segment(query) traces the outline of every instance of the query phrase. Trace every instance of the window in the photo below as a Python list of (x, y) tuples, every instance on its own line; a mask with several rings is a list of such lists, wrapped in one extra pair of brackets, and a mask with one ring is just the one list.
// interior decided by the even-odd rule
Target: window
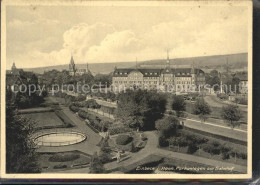
[(119, 73), (122, 75), (122, 72)]
[(152, 73), (149, 74), (152, 75)]

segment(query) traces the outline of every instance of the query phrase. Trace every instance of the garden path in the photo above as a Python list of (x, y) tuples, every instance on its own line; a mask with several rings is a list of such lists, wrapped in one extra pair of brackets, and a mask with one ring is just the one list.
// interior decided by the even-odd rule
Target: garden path
[(101, 140), (101, 136), (97, 133), (96, 133), (90, 128), (86, 125), (85, 121), (81, 120), (77, 115), (70, 111), (68, 107), (62, 106), (61, 107), (62, 109), (67, 116), (75, 123), (75, 127), (71, 128), (53, 129), (49, 129), (50, 133), (52, 131), (61, 130), (65, 131), (66, 130), (71, 131), (69, 130), (78, 131), (85, 134), (87, 137), (88, 138), (84, 141), (76, 144), (66, 146), (56, 147), (52, 147), (42, 146), (37, 149), (38, 152), (60, 152), (67, 151), (78, 150), (91, 155), (96, 151), (99, 151), (99, 147), (97, 145), (100, 141)]
[(144, 148), (140, 151), (136, 153), (132, 153), (131, 158), (128, 159), (119, 163), (115, 162), (113, 162), (105, 164), (105, 168), (110, 171), (111, 170), (116, 169), (121, 166), (127, 166), (131, 164), (135, 163), (145, 158), (149, 155), (152, 154), (156, 154), (161, 155), (168, 158), (174, 158), (176, 161), (176, 158), (183, 160), (190, 161), (207, 165), (214, 167), (234, 167), (234, 171), (236, 171), (242, 173), (246, 173), (247, 169), (247, 167), (230, 163), (214, 160), (201, 157), (192, 155), (169, 151), (162, 149), (158, 148), (158, 137), (155, 131), (148, 131), (150, 132), (145, 132), (146, 137), (147, 135), (148, 141), (145, 148)]

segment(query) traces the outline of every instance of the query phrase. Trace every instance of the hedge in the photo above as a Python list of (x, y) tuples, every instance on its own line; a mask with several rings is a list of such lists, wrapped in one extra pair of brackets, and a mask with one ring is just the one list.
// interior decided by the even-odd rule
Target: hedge
[(125, 145), (129, 143), (134, 139), (128, 135), (118, 135), (116, 139), (116, 143), (119, 145)]
[(69, 108), (70, 110), (74, 112), (74, 113), (79, 111), (79, 108), (78, 107), (74, 105), (70, 105)]
[(68, 153), (66, 154), (62, 153), (58, 153), (53, 155), (49, 158), (49, 161), (54, 162), (63, 162), (72, 161), (77, 159), (80, 158), (80, 154)]
[(82, 118), (82, 119), (86, 119), (89, 120), (89, 124), (93, 127), (100, 132), (104, 130), (107, 130), (108, 128), (112, 123), (106, 121), (102, 121), (99, 117), (89, 113), (83, 110), (79, 110), (78, 112), (78, 116)]
[(98, 109), (102, 106), (100, 105), (95, 101), (97, 100), (91, 99), (89, 101), (88, 99), (85, 103), (85, 107), (89, 108)]
[(114, 135), (124, 133), (133, 131), (134, 130), (130, 128), (122, 124), (123, 125), (119, 124), (117, 125), (113, 125), (108, 128), (108, 130), (110, 134), (110, 135)]
[(187, 153), (191, 154), (194, 153), (200, 148), (205, 152), (209, 153), (212, 155), (222, 155), (222, 159), (225, 160), (225, 159), (229, 159), (230, 155), (233, 157), (236, 155), (237, 158), (246, 159), (247, 159), (247, 154), (243, 152), (237, 151), (235, 151), (235, 149), (228, 146), (226, 146), (215, 140), (214, 139), (210, 140), (209, 139), (202, 136), (197, 135), (183, 132), (177, 137), (172, 137), (168, 139), (161, 137), (158, 138), (159, 144), (159, 146), (164, 147), (170, 146), (168, 145), (170, 144), (176, 146), (183, 147), (188, 146), (188, 148)]
[(228, 98), (229, 96), (225, 94), (221, 93), (220, 93), (216, 95), (218, 96), (217, 97), (224, 100), (228, 100)]

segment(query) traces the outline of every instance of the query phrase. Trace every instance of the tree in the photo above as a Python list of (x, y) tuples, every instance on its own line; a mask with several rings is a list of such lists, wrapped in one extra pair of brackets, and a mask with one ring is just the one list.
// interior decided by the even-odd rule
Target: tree
[(35, 145), (32, 140), (31, 135), (34, 131), (33, 124), (35, 123), (30, 120), (17, 114), (15, 105), (10, 96), (11, 92), (7, 92), (6, 107), (6, 173), (40, 173), (40, 169), (37, 162), (37, 155), (35, 151)]
[(235, 126), (239, 126), (241, 124), (238, 122), (241, 118), (241, 113), (238, 107), (238, 106), (230, 104), (231, 105), (229, 105), (222, 107), (222, 114), (221, 114), (223, 119), (224, 119), (228, 122), (229, 122), (230, 125), (233, 129)]
[(210, 70), (210, 75), (213, 77), (218, 76), (218, 71), (216, 70), (212, 70), (211, 72)]
[(112, 151), (108, 143), (108, 138), (104, 138), (101, 144), (101, 146), (99, 156), (101, 162), (104, 163), (110, 162), (112, 158), (111, 153)]
[(194, 110), (193, 110), (196, 115), (199, 115), (199, 118), (203, 121), (205, 122), (208, 117), (208, 114), (209, 116), (211, 112), (212, 112), (208, 103), (206, 102), (205, 101), (203, 98), (198, 98), (195, 103), (194, 106)]
[(187, 110), (186, 109), (186, 104), (184, 99), (183, 96), (174, 96), (173, 99), (172, 104), (171, 106), (173, 110), (175, 110), (177, 117), (183, 117), (183, 111)]
[(161, 136), (165, 138), (169, 138), (171, 136), (176, 136), (178, 132), (179, 122), (179, 120), (175, 118), (177, 117), (171, 116), (165, 116), (164, 118), (156, 121), (155, 124), (155, 128), (159, 131), (160, 135)]
[(104, 171), (105, 171), (102, 163), (97, 154), (97, 152), (95, 152), (92, 157), (91, 160), (89, 170), (90, 168), (90, 173), (94, 173), (95, 174), (100, 173), (104, 173)]
[(141, 90), (140, 89), (133, 91), (134, 90), (129, 90), (118, 95), (118, 107), (116, 111), (116, 117), (123, 123), (129, 126), (129, 127), (140, 128), (144, 130), (154, 129), (154, 125), (155, 121), (163, 117), (163, 113), (165, 112), (166, 108), (166, 99), (164, 96), (153, 91)]

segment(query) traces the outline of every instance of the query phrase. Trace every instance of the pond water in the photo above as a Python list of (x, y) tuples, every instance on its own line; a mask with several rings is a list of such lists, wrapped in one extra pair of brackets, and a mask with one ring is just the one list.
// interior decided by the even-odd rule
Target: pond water
[(84, 134), (77, 132), (67, 132), (69, 133), (63, 132), (58, 132), (56, 133), (51, 133), (42, 135), (37, 137), (34, 141), (37, 145), (42, 146), (63, 146), (75, 144), (83, 141), (87, 138), (86, 137)]

